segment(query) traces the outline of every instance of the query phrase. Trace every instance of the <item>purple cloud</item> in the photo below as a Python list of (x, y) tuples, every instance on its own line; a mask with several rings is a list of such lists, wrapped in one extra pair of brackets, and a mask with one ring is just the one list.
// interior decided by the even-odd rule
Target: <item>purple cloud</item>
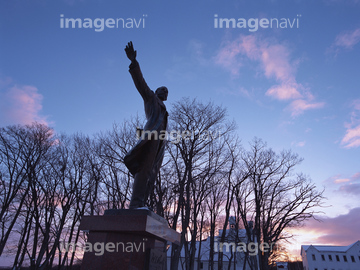
[(304, 229), (308, 230), (317, 235), (314, 239), (312, 244), (335, 245), (348, 245), (360, 239), (360, 207), (351, 209), (348, 213), (333, 218), (329, 217), (321, 218), (322, 222), (319, 222), (313, 219), (307, 221)]

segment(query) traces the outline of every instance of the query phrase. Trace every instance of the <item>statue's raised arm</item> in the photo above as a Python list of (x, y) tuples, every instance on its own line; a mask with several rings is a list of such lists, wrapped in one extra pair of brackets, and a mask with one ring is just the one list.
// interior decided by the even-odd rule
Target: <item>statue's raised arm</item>
[(154, 96), (154, 92), (150, 89), (145, 80), (143, 77), (138, 61), (136, 59), (137, 52), (134, 50), (133, 43), (130, 41), (126, 47), (125, 50), (127, 56), (131, 62), (130, 66), (129, 67), (129, 71), (133, 79), (135, 85), (138, 91), (144, 100), (144, 102), (145, 102)]

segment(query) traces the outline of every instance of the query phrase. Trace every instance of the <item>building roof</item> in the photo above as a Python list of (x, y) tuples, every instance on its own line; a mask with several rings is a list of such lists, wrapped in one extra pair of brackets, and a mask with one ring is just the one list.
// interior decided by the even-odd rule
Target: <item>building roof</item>
[(353, 246), (360, 241), (357, 241), (347, 246), (340, 246), (322, 245), (302, 245), (301, 248), (306, 251), (311, 247), (312, 247), (321, 252), (327, 251), (334, 252), (346, 252)]

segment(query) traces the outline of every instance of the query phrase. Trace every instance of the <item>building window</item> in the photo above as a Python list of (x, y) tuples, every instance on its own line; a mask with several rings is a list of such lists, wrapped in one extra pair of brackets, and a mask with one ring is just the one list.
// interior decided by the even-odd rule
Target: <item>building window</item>
[(355, 260), (354, 256), (351, 256), (352, 263), (353, 262), (355, 262)]
[(312, 254), (312, 258), (315, 262), (316, 259), (315, 254)]
[(347, 258), (345, 254), (343, 257), (344, 258), (344, 262), (347, 262)]
[(325, 261), (325, 256), (323, 255), (321, 255), (322, 260)]
[(339, 261), (340, 261), (339, 256), (340, 255), (336, 255), (336, 260)]
[(330, 261), (332, 261), (332, 256), (330, 255), (328, 255)]

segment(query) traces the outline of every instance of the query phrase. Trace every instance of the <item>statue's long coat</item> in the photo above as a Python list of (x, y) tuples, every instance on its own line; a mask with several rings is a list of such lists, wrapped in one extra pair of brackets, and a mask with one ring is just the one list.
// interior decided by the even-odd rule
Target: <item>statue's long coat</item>
[[(157, 131), (158, 136), (167, 129), (167, 118), (168, 114), (164, 104), (148, 86), (144, 79), (139, 65), (136, 60), (134, 63), (130, 64), (129, 71), (132, 77), (136, 87), (144, 101), (145, 112), (147, 121), (143, 131)], [(137, 143), (126, 155), (124, 159), (125, 164), (133, 176), (142, 169), (143, 165), (147, 163), (153, 163), (150, 178), (154, 178), (159, 170), (163, 159), (165, 147), (165, 140), (155, 139), (150, 140), (149, 135), (145, 133), (145, 137), (140, 139)], [(157, 151), (148, 151), (149, 148), (154, 149), (151, 144), (155, 144)], [(149, 180), (153, 182), (153, 179)]]

